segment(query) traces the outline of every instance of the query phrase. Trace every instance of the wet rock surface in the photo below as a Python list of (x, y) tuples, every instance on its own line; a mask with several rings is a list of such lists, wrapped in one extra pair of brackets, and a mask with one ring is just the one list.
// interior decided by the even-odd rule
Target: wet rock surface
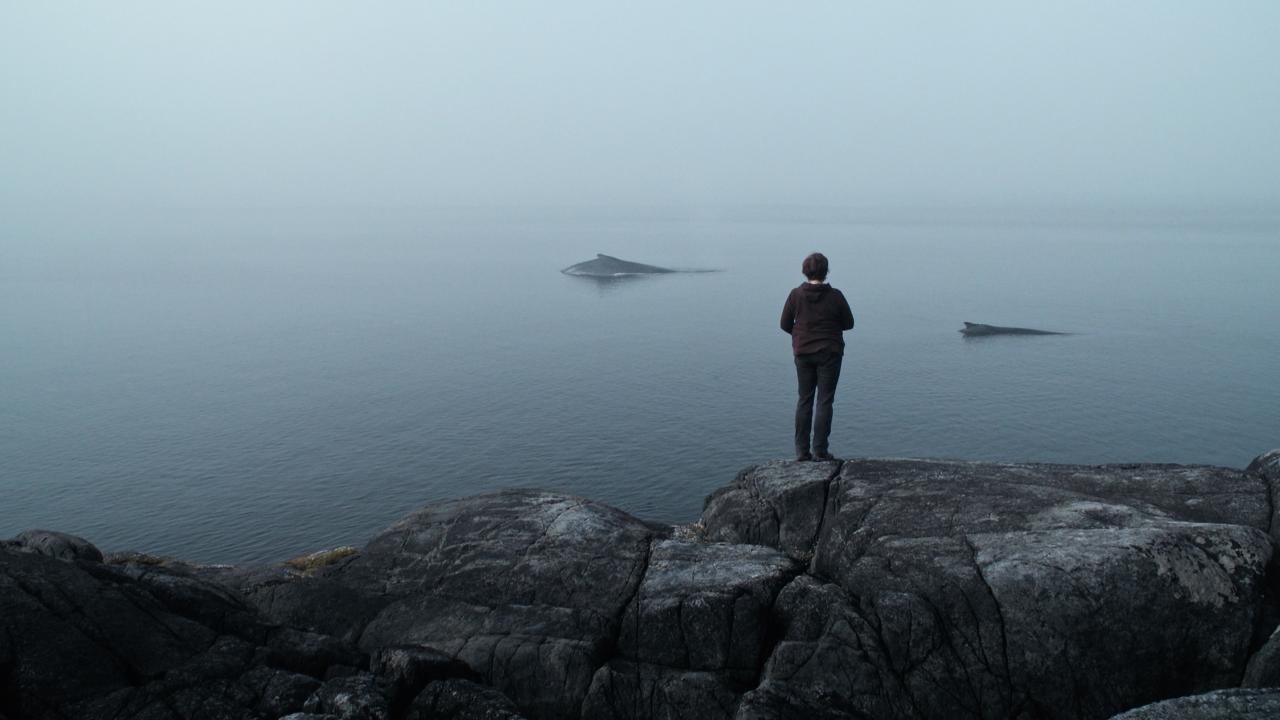
[(202, 567), (135, 553), (102, 554), (88, 540), (37, 530), (0, 543), (0, 718), (257, 718), (401, 720), (407, 718), (1107, 718), (1137, 707), (1126, 718), (1274, 717), (1275, 690), (1239, 690), (1280, 684), (1274, 509), (1280, 450), (1259, 457), (1245, 470), (1167, 465), (1078, 466), (894, 460), (764, 464), (748, 468), (708, 499), (700, 525), (679, 534), (582, 498), (535, 491), (512, 491), (432, 504), (400, 521), (357, 550), (344, 548), (265, 568)]

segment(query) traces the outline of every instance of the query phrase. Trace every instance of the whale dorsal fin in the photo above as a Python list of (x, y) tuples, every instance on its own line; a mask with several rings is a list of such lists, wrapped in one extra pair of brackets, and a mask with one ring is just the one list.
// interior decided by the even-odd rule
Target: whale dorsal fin
[(976, 324), (965, 321), (967, 322), (963, 322), (963, 324), (967, 327), (972, 327)]
[(608, 260), (619, 260), (615, 257), (611, 256), (601, 253), (597, 253), (597, 259)]

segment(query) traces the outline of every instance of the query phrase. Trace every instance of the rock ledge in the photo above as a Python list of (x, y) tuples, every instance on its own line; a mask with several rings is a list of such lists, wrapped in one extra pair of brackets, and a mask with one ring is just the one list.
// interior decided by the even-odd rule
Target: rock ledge
[(394, 524), (362, 548), (343, 548), (264, 568), (203, 567), (137, 553), (103, 554), (88, 541), (52, 531), (29, 531), (0, 544), (0, 720), (38, 718), (260, 718), (394, 720), (428, 718), (1066, 718), (1265, 717), (1280, 703), (1280, 686), (1280, 578), (1274, 570), (1279, 449), (1258, 457), (1246, 470), (1174, 465), (1089, 466), (866, 459), (821, 463), (770, 462), (748, 468), (708, 498), (700, 523), (679, 529), (654, 525), (588, 499), (535, 491), (509, 491), (432, 504)]

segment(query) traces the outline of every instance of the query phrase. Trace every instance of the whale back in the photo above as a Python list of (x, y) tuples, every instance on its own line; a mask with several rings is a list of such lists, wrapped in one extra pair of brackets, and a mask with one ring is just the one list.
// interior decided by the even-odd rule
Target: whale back
[(600, 277), (615, 277), (631, 275), (671, 273), (676, 271), (667, 268), (629, 261), (598, 252), (595, 259), (576, 264), (562, 270), (564, 274)]
[(1012, 335), (1061, 335), (1065, 333), (1027, 328), (998, 326), (979, 323), (973, 323), (965, 321), (964, 326), (959, 332), (967, 336)]

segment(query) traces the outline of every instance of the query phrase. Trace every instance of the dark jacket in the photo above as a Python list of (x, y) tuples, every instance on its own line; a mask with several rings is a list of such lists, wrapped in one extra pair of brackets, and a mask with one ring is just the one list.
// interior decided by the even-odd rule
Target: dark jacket
[(844, 345), (842, 332), (854, 328), (854, 318), (846, 299), (840, 291), (826, 284), (815, 284), (806, 282), (790, 292), (783, 309), (780, 326), (783, 331), (792, 335), (793, 354), (800, 355), (829, 350), (843, 354)]

